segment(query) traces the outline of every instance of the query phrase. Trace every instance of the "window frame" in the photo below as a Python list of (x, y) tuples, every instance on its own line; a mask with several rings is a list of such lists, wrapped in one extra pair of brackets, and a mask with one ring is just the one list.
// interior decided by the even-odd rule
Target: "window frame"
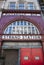
[[(5, 29), (4, 34), (13, 34), (14, 33), (14, 34), (21, 34), (22, 31), (24, 32), (22, 34), (40, 34), (39, 31), (35, 25), (30, 22), (22, 20), (22, 21), (15, 21), (16, 22), (16, 25), (14, 25), (14, 22), (9, 25), (7, 28)], [(11, 33), (9, 33), (9, 30), (11, 26)], [(23, 22), (23, 25), (21, 25), (21, 22)], [(24, 22), (26, 22), (26, 25), (24, 25)], [(17, 24), (19, 22), (19, 25)], [(27, 24), (30, 23), (30, 25)], [(8, 32), (6, 31), (8, 29)], [(19, 31), (19, 33), (17, 31)], [(33, 29), (34, 28), (34, 30)], [(33, 31), (35, 31), (33, 32)], [(32, 26), (33, 25), (33, 26)], [(32, 28), (33, 27), (33, 28)]]
[[(19, 3), (18, 8), (20, 10), (24, 10), (25, 8), (25, 4), (23, 3)], [(22, 5), (21, 6), (21, 4), (22, 4)], [(19, 5), (20, 5), (20, 6), (19, 7)]]
[[(9, 1), (9, 5), (8, 8), (12, 10), (15, 9), (16, 9), (16, 3), (14, 2), (10, 2)], [(11, 4), (11, 3), (12, 3), (12, 7)], [(14, 5), (14, 6), (13, 7), (13, 5)]]
[[(35, 6), (34, 3), (32, 2), (28, 2), (27, 5), (28, 10), (35, 10)], [(30, 6), (29, 4), (33, 4), (33, 5)]]

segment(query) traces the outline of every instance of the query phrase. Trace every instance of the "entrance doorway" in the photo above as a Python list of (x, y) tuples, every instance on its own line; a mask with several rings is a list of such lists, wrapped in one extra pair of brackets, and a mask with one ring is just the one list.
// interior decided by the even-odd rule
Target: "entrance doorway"
[(13, 49), (9, 50), (11, 49), (7, 50), (4, 50), (5, 58), (5, 65), (18, 65), (18, 54), (19, 50), (17, 49), (11, 50)]
[(20, 51), (20, 65), (43, 65), (43, 55), (42, 48), (21, 48)]
[[(5, 59), (5, 65), (43, 65), (43, 55), (42, 46), (40, 42), (4, 42), (2, 48), (4, 49)], [(18, 49), (19, 49), (19, 50), (18, 51)]]

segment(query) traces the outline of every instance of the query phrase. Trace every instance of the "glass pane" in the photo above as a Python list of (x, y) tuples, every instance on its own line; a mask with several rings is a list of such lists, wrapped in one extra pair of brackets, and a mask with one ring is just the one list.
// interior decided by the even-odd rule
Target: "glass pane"
[(24, 22), (24, 25), (26, 25), (26, 22)]
[(28, 30), (31, 30), (31, 27), (28, 27)]
[(16, 25), (16, 22), (14, 22), (13, 25)]
[(32, 7), (33, 7), (33, 3), (30, 3), (29, 6)]
[(23, 4), (19, 4), (19, 9), (24, 9), (24, 4), (22, 3)]
[(15, 9), (15, 3), (14, 2), (10, 2), (9, 9)]
[(11, 34), (11, 30), (12, 30), (10, 26), (9, 28), (9, 34)]
[(28, 7), (29, 10), (34, 10), (33, 7)]
[(18, 26), (20, 22), (18, 20), (17, 24)]
[(4, 33), (7, 34), (8, 32), (8, 28), (7, 28)]
[(23, 34), (23, 30), (22, 31), (21, 29), (20, 34)]
[(33, 10), (34, 8), (33, 3), (28, 3), (28, 8), (29, 10)]
[(20, 27), (21, 30), (23, 30), (23, 27)]
[(28, 31), (24, 30), (24, 34), (27, 34), (27, 32)]
[(30, 25), (30, 22), (28, 22), (28, 25)]
[(34, 27), (32, 27), (32, 30), (34, 30)]
[(21, 21), (21, 25), (23, 25), (23, 21)]
[(24, 27), (24, 30), (27, 30), (27, 27)]

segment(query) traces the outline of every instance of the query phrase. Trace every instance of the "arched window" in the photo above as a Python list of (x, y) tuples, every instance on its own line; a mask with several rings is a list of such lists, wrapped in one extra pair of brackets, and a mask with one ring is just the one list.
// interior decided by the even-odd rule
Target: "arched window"
[(5, 29), (4, 34), (39, 34), (39, 32), (36, 26), (31, 23), (27, 21), (21, 20), (23, 21), (19, 20), (21, 21), (16, 21), (12, 23)]

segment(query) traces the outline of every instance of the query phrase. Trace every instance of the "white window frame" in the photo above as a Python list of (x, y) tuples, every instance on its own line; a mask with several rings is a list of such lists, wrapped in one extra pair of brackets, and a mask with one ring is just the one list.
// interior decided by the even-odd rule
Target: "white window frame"
[[(18, 8), (19, 10), (24, 10), (25, 9), (25, 4), (24, 3), (20, 3), (18, 4)], [(21, 7), (19, 8), (19, 6), (20, 4), (23, 4), (23, 7), (22, 8)], [(21, 8), (21, 9), (20, 9)]]
[[(15, 9), (16, 9), (16, 4), (15, 2), (9, 2), (8, 8), (10, 9), (13, 10)], [(12, 9), (12, 6), (11, 8), (10, 5), (12, 3), (14, 3), (15, 5), (15, 7), (13, 7), (14, 8)]]
[[(14, 25), (14, 22), (9, 25), (9, 26), (5, 29), (4, 34), (39, 34), (39, 32), (36, 26), (34, 25), (33, 24), (27, 21), (22, 21), (23, 22), (23, 25), (21, 25), (21, 21), (15, 21), (16, 22), (16, 25)], [(11, 26), (11, 33), (9, 33), (9, 30)], [(19, 22), (19, 25), (17, 25), (17, 22)], [(26, 25), (24, 25), (24, 22), (26, 22)], [(33, 30), (32, 29), (34, 28), (34, 33), (33, 33)], [(30, 25), (27, 24), (29, 23)], [(26, 31), (27, 33), (25, 33)], [(22, 32), (22, 31), (24, 31)], [(8, 29), (8, 30), (7, 29)], [(7, 30), (7, 31), (6, 30)]]
[[(28, 2), (27, 5), (28, 10), (35, 10), (35, 7), (33, 2)], [(33, 4), (33, 6), (28, 6), (30, 5), (28, 4)], [(33, 9), (30, 8), (32, 7)]]

